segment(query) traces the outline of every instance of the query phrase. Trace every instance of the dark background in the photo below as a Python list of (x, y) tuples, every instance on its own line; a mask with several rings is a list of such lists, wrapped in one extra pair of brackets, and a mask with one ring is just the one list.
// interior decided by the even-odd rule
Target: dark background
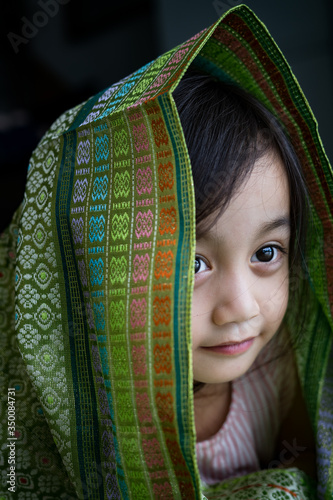
[[(243, 2), (235, 0), (116, 0), (16, 0), (2, 2), (0, 14), (0, 195), (0, 231), (8, 224), (14, 211), (22, 200), (27, 166), (32, 151), (45, 131), (62, 112), (122, 78), (212, 23), (226, 10)], [(320, 125), (319, 130), (329, 158), (333, 160), (333, 144), (331, 138), (333, 107), (333, 0), (250, 0), (245, 2), (267, 26), (291, 65), (310, 103)]]

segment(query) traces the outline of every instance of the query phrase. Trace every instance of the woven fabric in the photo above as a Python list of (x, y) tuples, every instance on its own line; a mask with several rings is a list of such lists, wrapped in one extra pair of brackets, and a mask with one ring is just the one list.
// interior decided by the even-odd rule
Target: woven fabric
[[(1, 465), (2, 482), (0, 498), (12, 498), (8, 461), (15, 455), (15, 495), (21, 499), (113, 499), (182, 498), (187, 499), (216, 498), (331, 498), (333, 490), (332, 450), (333, 394), (332, 327), (332, 173), (318, 135), (315, 119), (290, 69), (267, 30), (247, 7), (241, 5), (228, 13), (214, 25), (59, 118), (36, 148), (29, 166), (25, 199), (10, 228), (1, 236), (0, 259), (0, 321), (2, 350)], [(172, 93), (190, 63), (223, 80), (235, 82), (258, 98), (283, 124), (302, 163), (311, 198), (313, 222), (307, 245), (308, 280), (292, 294), (302, 300), (302, 287), (308, 291), (306, 340), (297, 353), (299, 372), (317, 442), (318, 490), (306, 475), (296, 470), (263, 471), (202, 491), (195, 456), (191, 353), (191, 304), (195, 239), (195, 207), (190, 163)], [(15, 435), (7, 435), (9, 399), (8, 387), (15, 396)], [(287, 317), (291, 332), (298, 319), (291, 304)]]

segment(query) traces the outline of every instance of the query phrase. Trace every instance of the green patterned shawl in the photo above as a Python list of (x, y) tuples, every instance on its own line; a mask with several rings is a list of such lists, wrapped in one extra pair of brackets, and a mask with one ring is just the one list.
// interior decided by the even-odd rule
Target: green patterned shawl
[[(9, 229), (1, 235), (0, 255), (1, 407), (0, 499), (173, 499), (238, 499), (269, 498), (286, 499), (333, 498), (333, 451), (332, 264), (332, 173), (318, 135), (316, 121), (290, 68), (264, 26), (245, 5), (228, 11), (216, 24), (60, 117), (39, 144), (30, 161), (25, 198)], [(251, 92), (282, 122), (301, 160), (310, 192), (313, 221), (307, 244), (308, 280), (303, 280), (292, 296), (303, 296), (299, 288), (307, 289), (307, 327), (301, 348), (297, 353), (300, 377), (317, 443), (318, 483), (317, 494), (307, 476), (296, 469), (262, 471), (203, 490), (196, 465), (191, 362), (191, 301), (195, 239), (194, 197), (190, 162), (172, 93), (190, 63), (224, 80), (232, 81)], [(10, 489), (10, 459), (15, 462), (15, 488)], [(287, 317), (291, 328), (298, 320), (291, 306)]]

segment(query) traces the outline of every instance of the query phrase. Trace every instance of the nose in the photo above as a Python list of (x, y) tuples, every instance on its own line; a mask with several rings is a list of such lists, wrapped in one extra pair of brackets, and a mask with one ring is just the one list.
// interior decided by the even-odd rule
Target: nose
[(233, 275), (226, 279), (220, 283), (214, 299), (215, 303), (213, 309), (212, 317), (213, 321), (218, 327), (228, 323), (239, 323), (244, 322), (259, 316), (260, 310), (258, 299), (256, 295), (256, 283), (252, 283), (247, 280), (245, 276), (237, 276)]

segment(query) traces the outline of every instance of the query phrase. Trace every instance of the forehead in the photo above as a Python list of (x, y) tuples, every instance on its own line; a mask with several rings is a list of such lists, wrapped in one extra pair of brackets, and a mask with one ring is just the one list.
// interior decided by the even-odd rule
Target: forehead
[(281, 159), (277, 154), (272, 153), (261, 158), (255, 163), (252, 173), (240, 187), (231, 200), (230, 205), (233, 205), (234, 209), (239, 208), (245, 205), (255, 208), (256, 206), (272, 210), (277, 209), (286, 209), (289, 211), (290, 202), (289, 185), (288, 179), (284, 165)]
[[(203, 223), (212, 228), (208, 232), (215, 231), (224, 226), (229, 231), (253, 229), (257, 226), (267, 224), (272, 221), (283, 218), (288, 219), (290, 211), (290, 200), (288, 179), (285, 168), (279, 156), (275, 154), (271, 153), (262, 157), (256, 162), (250, 175), (244, 182), (232, 197), (223, 213), (218, 218), (216, 213), (207, 218)], [(206, 233), (204, 228), (200, 228), (200, 233)]]

